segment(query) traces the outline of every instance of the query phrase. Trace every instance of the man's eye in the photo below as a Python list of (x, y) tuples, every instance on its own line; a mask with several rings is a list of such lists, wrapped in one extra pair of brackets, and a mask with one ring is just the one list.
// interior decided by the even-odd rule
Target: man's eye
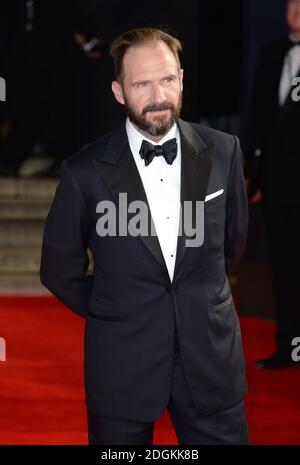
[(164, 79), (163, 82), (168, 83), (170, 83), (175, 79), (171, 77), (168, 77)]
[(137, 84), (137, 87), (141, 88), (146, 86), (147, 84), (147, 82), (141, 82)]

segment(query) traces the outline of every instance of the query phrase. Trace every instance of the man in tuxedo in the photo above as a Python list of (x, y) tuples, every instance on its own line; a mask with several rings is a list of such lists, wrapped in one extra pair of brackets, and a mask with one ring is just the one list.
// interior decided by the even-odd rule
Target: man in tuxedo
[(300, 102), (296, 101), (297, 89), (292, 83), (294, 77), (300, 76), (300, 0), (287, 0), (286, 17), (290, 32), (289, 37), (272, 44), (262, 51), (257, 70), (254, 87), (253, 104), (249, 133), (251, 142), (246, 157), (246, 172), (250, 201), (255, 203), (261, 200), (270, 260), (273, 287), (276, 305), (276, 332), (277, 348), (271, 356), (257, 361), (257, 367), (265, 369), (274, 369), (294, 365), (291, 355), (293, 349), (292, 340), (300, 334), (300, 310), (298, 297), (300, 252), (299, 242), (300, 232), (300, 209), (299, 176), (300, 167), (299, 144)]
[[(243, 254), (246, 241), (248, 218), (247, 197), (243, 174), (243, 159), (237, 138), (197, 124), (184, 122), (180, 117), (183, 83), (183, 74), (178, 55), (182, 46), (177, 39), (157, 29), (142, 28), (127, 32), (112, 42), (111, 51), (115, 65), (115, 80), (112, 84), (113, 95), (125, 108), (128, 116), (125, 123), (62, 163), (62, 177), (45, 224), (41, 266), (41, 282), (74, 312), (85, 318), (85, 383), (88, 420), (89, 444), (152, 444), (154, 423), (168, 408), (179, 442), (183, 444), (248, 444), (248, 433), (244, 402), (246, 387), (244, 360), (239, 321), (227, 277)], [(121, 194), (126, 194), (130, 208), (136, 200), (146, 206), (155, 228), (155, 233), (125, 234), (118, 233), (127, 214), (132, 222), (132, 208), (125, 212), (119, 200)], [(184, 206), (187, 202), (194, 207), (190, 216), (196, 226), (194, 236), (202, 230), (205, 238), (196, 246), (186, 228), (180, 228), (180, 221), (185, 212)], [(99, 233), (100, 211), (116, 207), (117, 232), (108, 226), (109, 234)], [(88, 274), (88, 247), (92, 253), (94, 265), (93, 274)], [(201, 223), (197, 222), (197, 205), (202, 207)]]

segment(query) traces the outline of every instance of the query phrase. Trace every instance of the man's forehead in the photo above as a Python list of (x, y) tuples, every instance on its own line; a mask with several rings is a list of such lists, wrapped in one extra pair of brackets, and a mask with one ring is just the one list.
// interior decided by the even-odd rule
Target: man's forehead
[(134, 72), (145, 72), (157, 69), (163, 67), (162, 71), (165, 70), (171, 71), (178, 68), (178, 63), (171, 49), (167, 45), (162, 42), (155, 42), (157, 43), (131, 47), (126, 53), (123, 60), (123, 70), (130, 73)]

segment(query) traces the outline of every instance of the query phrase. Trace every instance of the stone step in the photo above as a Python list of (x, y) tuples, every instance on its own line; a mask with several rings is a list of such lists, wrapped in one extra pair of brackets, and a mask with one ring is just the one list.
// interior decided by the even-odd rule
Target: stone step
[(0, 276), (0, 295), (52, 295), (41, 283), (38, 275), (10, 275)]
[(23, 221), (6, 221), (0, 222), (0, 248), (4, 247), (21, 246), (41, 246), (43, 231), (44, 221), (37, 220), (29, 221), (25, 220)]
[[(2, 275), (8, 276), (11, 275), (30, 275), (39, 274), (40, 267), (41, 253), (41, 246), (15, 246), (11, 247), (0, 247), (0, 280)], [(92, 256), (89, 250), (88, 251), (90, 263), (88, 270), (92, 271), (93, 267), (93, 263)]]
[(18, 198), (24, 200), (25, 198), (34, 199), (42, 199), (50, 201), (53, 197), (58, 184), (59, 180), (49, 178), (31, 179), (24, 179), (9, 177), (0, 177), (0, 198), (4, 199), (7, 198)]
[(39, 274), (41, 248), (38, 246), (20, 247), (14, 246), (16, 247), (4, 247), (0, 248), (0, 275), (21, 274)]
[(0, 222), (10, 220), (41, 220), (45, 219), (48, 213), (51, 204), (51, 200), (47, 199), (37, 199), (37, 197), (34, 201), (31, 199), (21, 199), (17, 198), (5, 199), (2, 197), (0, 200)]

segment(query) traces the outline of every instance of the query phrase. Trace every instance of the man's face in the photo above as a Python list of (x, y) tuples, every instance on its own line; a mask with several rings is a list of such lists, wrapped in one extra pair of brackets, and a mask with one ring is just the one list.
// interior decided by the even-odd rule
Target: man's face
[(122, 84), (114, 81), (112, 85), (112, 89), (118, 102), (124, 105), (128, 115), (133, 124), (142, 132), (149, 136), (154, 140), (163, 137), (173, 125), (179, 116), (182, 104), (182, 88), (183, 70), (180, 70), (174, 54), (164, 42), (160, 41), (148, 45), (139, 47), (135, 46), (128, 49), (123, 60), (123, 77)]
[(289, 0), (287, 4), (286, 16), (289, 29), (292, 31), (300, 33), (300, 0)]

